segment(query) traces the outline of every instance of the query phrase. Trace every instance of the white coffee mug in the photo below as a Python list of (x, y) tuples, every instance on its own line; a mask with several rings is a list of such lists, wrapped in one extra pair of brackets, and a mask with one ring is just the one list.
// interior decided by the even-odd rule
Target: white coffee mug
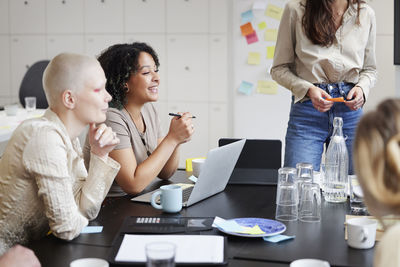
[(203, 158), (196, 158), (198, 159), (193, 159), (192, 162), (192, 168), (193, 172), (192, 174), (196, 177), (198, 178), (200, 174), (203, 164), (204, 166), (205, 159)]
[(290, 267), (330, 267), (330, 266), (329, 262), (317, 259), (300, 259), (292, 262), (291, 261)]
[(347, 242), (349, 246), (354, 248), (361, 249), (368, 249), (373, 247), (375, 243), (376, 231), (377, 225), (377, 221), (366, 218), (353, 218), (346, 221), (347, 226), (347, 235), (348, 237)]
[(103, 259), (97, 258), (83, 258), (72, 261), (70, 264), (70, 267), (108, 267), (109, 265), (107, 261)]

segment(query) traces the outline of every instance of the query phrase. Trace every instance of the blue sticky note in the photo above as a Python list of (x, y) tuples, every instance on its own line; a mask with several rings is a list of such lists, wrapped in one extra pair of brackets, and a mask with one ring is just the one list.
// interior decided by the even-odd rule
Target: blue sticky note
[(236, 221), (232, 220), (226, 220), (217, 216), (216, 216), (213, 223), (213, 227), (217, 227), (222, 229), (226, 232), (235, 232), (239, 233), (244, 231), (243, 227), (239, 225)]
[(241, 13), (242, 23), (243, 24), (249, 22), (251, 22), (252, 21), (254, 17), (253, 12), (252, 10), (248, 10), (248, 11)]
[(273, 236), (263, 237), (264, 241), (275, 243), (281, 242), (287, 240), (293, 239), (296, 237), (294, 236), (279, 235), (275, 235)]
[(197, 182), (198, 178), (193, 175), (191, 175), (188, 179), (194, 182), (195, 184)]
[(83, 229), (81, 233), (101, 233), (103, 228), (103, 226), (87, 226), (84, 228)]
[(246, 95), (250, 95), (252, 93), (253, 89), (253, 84), (249, 82), (243, 81), (242, 82), (238, 90), (239, 92), (244, 94)]

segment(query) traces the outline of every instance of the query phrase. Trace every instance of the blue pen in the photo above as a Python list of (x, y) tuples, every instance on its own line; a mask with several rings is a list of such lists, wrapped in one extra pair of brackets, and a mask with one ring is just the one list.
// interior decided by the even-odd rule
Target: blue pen
[[(174, 113), (170, 113), (167, 115), (172, 116), (181, 117), (182, 115)], [(193, 116), (190, 118), (194, 118), (193, 119), (197, 117)]]

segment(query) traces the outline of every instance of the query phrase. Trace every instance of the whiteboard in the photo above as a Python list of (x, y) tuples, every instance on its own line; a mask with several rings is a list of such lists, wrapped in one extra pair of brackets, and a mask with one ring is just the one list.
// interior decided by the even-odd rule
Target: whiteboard
[[(278, 86), (277, 94), (258, 94), (254, 88), (252, 94), (248, 95), (242, 94), (238, 90), (242, 81), (253, 83), (256, 88), (258, 80), (272, 80), (269, 73), (272, 63), (272, 59), (266, 59), (267, 50), (266, 46), (275, 46), (275, 41), (265, 41), (264, 37), (265, 29), (260, 30), (258, 27), (259, 22), (265, 21), (268, 29), (278, 29), (280, 21), (266, 16), (264, 10), (252, 10), (254, 17), (251, 22), (254, 29), (257, 33), (258, 38), (258, 42), (248, 45), (245, 37), (241, 35), (240, 27), (242, 23), (241, 13), (251, 10), (255, 2), (263, 3), (266, 7), (270, 4), (277, 6), (283, 9), (287, 1), (281, 0), (266, 0), (262, 1), (250, 0), (234, 0), (232, 10), (232, 51), (233, 55), (232, 59), (233, 69), (233, 136), (239, 138), (274, 139), (281, 139), (283, 146), (289, 115), (291, 99), (291, 93), (288, 89)], [(261, 60), (259, 65), (249, 65), (247, 62), (249, 52), (259, 52), (261, 55)]]

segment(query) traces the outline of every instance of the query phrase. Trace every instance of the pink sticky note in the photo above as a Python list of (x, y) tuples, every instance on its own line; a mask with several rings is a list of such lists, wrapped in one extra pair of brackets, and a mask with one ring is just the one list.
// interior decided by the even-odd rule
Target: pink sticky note
[(258, 42), (258, 38), (256, 33), (255, 31), (247, 35), (246, 36), (247, 43), (250, 44), (257, 42)]

